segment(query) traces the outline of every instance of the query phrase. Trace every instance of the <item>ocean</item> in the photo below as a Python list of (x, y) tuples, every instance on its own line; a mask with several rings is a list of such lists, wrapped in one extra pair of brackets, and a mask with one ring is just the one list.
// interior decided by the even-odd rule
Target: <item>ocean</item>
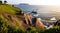
[(17, 7), (21, 9), (23, 9), (21, 10), (27, 13), (31, 12), (32, 11), (36, 11), (38, 15), (38, 17), (40, 17), (42, 19), (47, 19), (47, 20), (53, 17), (57, 18), (55, 19), (60, 19), (60, 11), (59, 13), (60, 9), (58, 6), (54, 6), (44, 5), (34, 5), (22, 4), (17, 4), (19, 5), (14, 5)]

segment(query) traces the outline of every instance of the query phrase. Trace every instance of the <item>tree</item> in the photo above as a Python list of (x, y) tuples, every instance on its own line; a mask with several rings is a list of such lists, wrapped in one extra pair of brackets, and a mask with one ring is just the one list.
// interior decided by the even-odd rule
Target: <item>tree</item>
[(2, 4), (2, 1), (0, 0), (0, 4)]
[(6, 2), (8, 1), (4, 0), (4, 4), (8, 3)]

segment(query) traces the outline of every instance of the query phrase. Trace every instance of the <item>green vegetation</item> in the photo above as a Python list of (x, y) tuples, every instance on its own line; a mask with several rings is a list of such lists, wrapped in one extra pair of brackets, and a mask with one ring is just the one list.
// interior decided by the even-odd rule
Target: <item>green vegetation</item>
[(0, 4), (5, 4), (8, 2), (5, 0), (4, 1), (5, 2), (3, 3), (2, 3), (3, 1), (2, 0), (0, 0)]
[(60, 20), (59, 20), (53, 25), (56, 26), (60, 26)]
[[(60, 33), (60, 27), (59, 23), (60, 25), (60, 20), (59, 20), (54, 24), (53, 28), (41, 30), (34, 27), (32, 29), (31, 27), (26, 30), (24, 30), (24, 31), (19, 28), (21, 27), (15, 26), (14, 26), (9, 23), (11, 21), (8, 21), (8, 23), (1, 18), (4, 17), (0, 15), (0, 33)], [(12, 14), (19, 14), (20, 16), (21, 12), (21, 10), (15, 7), (10, 6), (12, 5), (2, 4), (4, 5), (0, 5), (0, 13), (4, 13), (4, 12)], [(18, 20), (16, 20), (16, 22), (17, 24), (15, 25), (18, 25), (18, 21), (17, 23)], [(11, 18), (11, 16), (9, 16), (7, 17)], [(33, 11), (33, 13), (34, 13), (34, 12)], [(12, 23), (13, 23), (13, 22), (12, 21)], [(19, 13), (19, 12), (20, 12), (20, 13)]]
[(13, 7), (9, 5), (4, 4), (6, 5), (0, 5), (0, 12), (6, 12), (12, 14), (17, 14), (15, 13), (21, 9), (15, 8), (17, 7)]
[[(19, 28), (20, 27), (10, 25), (5, 23), (1, 17), (0, 18), (0, 33), (59, 33), (60, 31), (60, 26), (57, 25), (52, 28), (48, 29), (40, 30), (34, 27), (32, 28), (28, 28), (28, 29), (24, 31)], [(59, 21), (58, 20), (58, 22), (59, 22)]]
[(4, 3), (5, 4), (8, 2), (5, 0)]
[(2, 19), (1, 17), (0, 19), (0, 33), (22, 33), (22, 30), (19, 28), (18, 27), (9, 25), (5, 23)]
[(2, 1), (0, 1), (0, 4), (2, 4)]

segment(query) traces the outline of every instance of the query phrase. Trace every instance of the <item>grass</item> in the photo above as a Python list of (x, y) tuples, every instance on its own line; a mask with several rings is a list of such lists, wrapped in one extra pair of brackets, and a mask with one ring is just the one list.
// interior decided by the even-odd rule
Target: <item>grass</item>
[[(4, 16), (2, 14), (0, 15), (0, 24), (1, 26), (0, 26), (1, 28), (0, 28), (0, 33), (59, 33), (60, 32), (60, 26), (56, 26), (50, 29), (48, 29), (49, 30), (45, 29), (45, 30), (39, 30), (39, 29), (37, 29), (36, 27), (30, 27), (30, 28), (28, 28), (27, 30), (24, 30), (24, 27), (22, 26), (22, 21), (19, 20), (18, 18), (13, 17), (14, 22), (8, 21), (6, 18), (4, 18)], [(11, 14), (16, 14), (16, 12), (21, 10), (15, 7), (13, 7), (11, 5), (0, 5), (0, 13), (2, 13), (2, 12), (6, 12)], [(15, 25), (17, 26), (13, 26), (12, 23), (14, 24), (14, 23), (16, 23)], [(10, 15), (10, 16), (13, 16), (13, 15)], [(58, 22), (60, 22), (58, 21)], [(2, 19), (1, 18), (2, 18)], [(7, 20), (7, 21), (6, 20)], [(3, 27), (2, 27), (3, 26)], [(23, 29), (23, 30), (22, 30)], [(24, 31), (23, 30), (24, 30)]]
[(0, 14), (1, 12), (5, 12), (9, 13), (14, 14), (18, 11), (21, 10), (15, 7), (10, 6), (12, 5), (0, 5)]

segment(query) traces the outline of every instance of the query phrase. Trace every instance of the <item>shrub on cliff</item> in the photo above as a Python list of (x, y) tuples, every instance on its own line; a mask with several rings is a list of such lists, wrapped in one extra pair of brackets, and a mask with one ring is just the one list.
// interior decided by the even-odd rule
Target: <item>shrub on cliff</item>
[(22, 33), (23, 31), (19, 28), (18, 27), (9, 25), (5, 23), (2, 19), (1, 17), (0, 19), (0, 33)]

